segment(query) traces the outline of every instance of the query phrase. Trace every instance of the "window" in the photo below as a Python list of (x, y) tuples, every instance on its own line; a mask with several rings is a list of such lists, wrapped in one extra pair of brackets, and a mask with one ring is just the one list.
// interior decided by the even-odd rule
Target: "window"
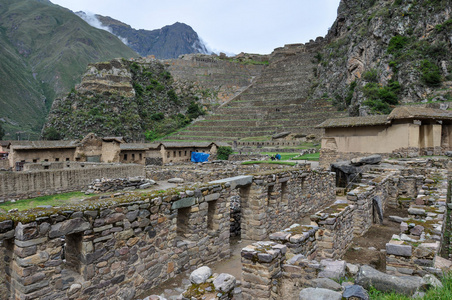
[(124, 161), (127, 161), (127, 154), (124, 154)]
[(59, 158), (55, 158), (55, 161), (58, 162), (59, 162)]
[(176, 157), (176, 151), (173, 151), (173, 157)]
[(132, 157), (132, 161), (136, 160), (135, 159), (135, 154), (133, 152)]
[(185, 238), (187, 233), (189, 232), (189, 221), (190, 207), (184, 207), (186, 208), (182, 208), (178, 209), (177, 220), (177, 233), (180, 237)]
[(66, 161), (70, 161), (70, 158), (66, 158)]
[(185, 151), (184, 154), (184, 156), (187, 156), (187, 151)]
[(142, 153), (140, 153), (139, 155), (139, 159), (141, 162), (142, 158)]
[(38, 159), (33, 159), (33, 163), (37, 163)]
[(50, 160), (48, 159), (44, 159), (45, 162), (48, 162)]
[(268, 186), (267, 195), (267, 201), (266, 205), (268, 206), (270, 203), (273, 197), (274, 185), (270, 185)]
[(179, 151), (179, 157), (183, 156), (181, 155), (182, 151)]
[(216, 223), (214, 219), (214, 217), (216, 214), (216, 212), (217, 200), (212, 201), (208, 202), (208, 207), (207, 222), (207, 226), (208, 230), (217, 230), (219, 226)]
[(167, 158), (170, 158), (170, 152), (168, 150), (167, 154)]
[(65, 264), (67, 268), (77, 273), (81, 274), (81, 261), (82, 239), (82, 233), (73, 233), (65, 236), (64, 253)]
[(281, 185), (281, 202), (284, 203), (288, 203), (287, 190), (287, 182), (282, 182)]

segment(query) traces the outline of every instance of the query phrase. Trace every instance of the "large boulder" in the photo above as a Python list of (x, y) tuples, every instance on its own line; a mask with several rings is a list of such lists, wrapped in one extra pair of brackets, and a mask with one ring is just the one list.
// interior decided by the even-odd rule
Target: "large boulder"
[(322, 300), (341, 300), (342, 298), (342, 294), (338, 292), (327, 289), (319, 288), (306, 288), (301, 291), (299, 295), (299, 300), (311, 300), (315, 299)]
[(345, 277), (346, 271), (346, 261), (336, 260), (325, 259), (320, 261), (320, 263), (322, 270), (318, 275), (319, 278), (323, 278), (338, 279)]
[(206, 282), (208, 278), (212, 276), (212, 271), (209, 267), (205, 266), (203, 266), (193, 271), (190, 275), (189, 279), (191, 283), (196, 284), (200, 284)]
[(351, 160), (351, 164), (357, 166), (359, 166), (367, 164), (376, 164), (380, 163), (382, 159), (381, 155), (371, 155), (371, 156), (355, 158)]
[(333, 280), (328, 278), (317, 278), (310, 281), (310, 285), (315, 288), (329, 289), (330, 290), (337, 291), (341, 291), (342, 290), (342, 286), (340, 284)]
[(345, 291), (344, 291), (342, 296), (344, 299), (363, 300), (369, 300), (369, 296), (367, 292), (362, 286), (358, 285), (353, 285), (345, 287)]
[(222, 273), (217, 277), (215, 278), (213, 282), (215, 289), (215, 290), (220, 291), (224, 293), (228, 293), (234, 289), (236, 284), (236, 278), (232, 275), (226, 273)]
[(361, 267), (356, 278), (355, 283), (362, 286), (366, 289), (368, 289), (372, 286), (376, 289), (383, 292), (393, 292), (406, 295), (411, 296), (423, 285), (422, 278), (413, 276), (406, 276), (400, 277), (380, 272), (369, 266), (365, 265)]

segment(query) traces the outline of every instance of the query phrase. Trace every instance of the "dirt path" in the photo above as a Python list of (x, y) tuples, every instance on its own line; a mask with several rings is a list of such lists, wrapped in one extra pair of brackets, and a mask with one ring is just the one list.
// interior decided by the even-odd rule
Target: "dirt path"
[(364, 236), (353, 239), (353, 244), (346, 253), (343, 259), (352, 264), (367, 264), (381, 271), (385, 271), (386, 267), (386, 255), (380, 250), (384, 249), (391, 238), (393, 234), (400, 234), (400, 224), (388, 220), (388, 216), (394, 215), (396, 216), (407, 217), (407, 211), (404, 209), (399, 209), (387, 208), (384, 213), (384, 220), (382, 225), (378, 224), (374, 224)]

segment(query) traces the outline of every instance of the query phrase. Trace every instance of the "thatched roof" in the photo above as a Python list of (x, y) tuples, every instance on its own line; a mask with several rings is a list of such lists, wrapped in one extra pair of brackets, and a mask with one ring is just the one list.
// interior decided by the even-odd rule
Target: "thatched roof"
[(164, 147), (167, 148), (203, 148), (212, 147), (210, 146), (214, 143), (212, 142), (163, 142)]
[(385, 125), (390, 123), (388, 120), (388, 115), (372, 115), (374, 116), (356, 117), (351, 117), (341, 118), (329, 119), (320, 124), (315, 127), (317, 128), (324, 128), (347, 127), (371, 126)]
[(123, 137), (103, 137), (102, 140), (106, 142), (110, 142), (115, 141), (119, 143), (125, 143), (125, 141)]
[(6, 148), (10, 146), (11, 142), (9, 141), (0, 141), (0, 146), (4, 148)]
[(145, 150), (143, 151), (152, 150), (158, 149), (161, 144), (162, 146), (162, 143), (125, 143), (120, 145), (120, 150), (125, 151), (133, 151), (133, 150), (138, 151)]
[(59, 140), (57, 141), (12, 141), (10, 147), (14, 149), (15, 150), (24, 150), (47, 149), (56, 149), (71, 148), (75, 148), (78, 146), (79, 142), (78, 140), (71, 140), (69, 141)]
[(397, 107), (392, 111), (388, 117), (389, 120), (402, 119), (427, 119), (452, 120), (452, 111), (429, 108), (414, 106), (400, 106), (402, 107)]

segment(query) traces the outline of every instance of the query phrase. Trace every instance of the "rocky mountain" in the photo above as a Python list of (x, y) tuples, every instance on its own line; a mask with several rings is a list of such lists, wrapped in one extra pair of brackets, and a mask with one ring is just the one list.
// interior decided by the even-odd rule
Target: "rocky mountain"
[[(183, 54), (192, 54), (197, 53), (208, 54), (208, 51), (196, 32), (189, 26), (183, 23), (178, 22), (172, 25), (166, 26), (160, 29), (152, 30), (135, 29), (128, 25), (112, 18), (99, 15), (95, 15), (102, 25), (109, 28), (113, 34), (124, 39), (129, 47), (144, 57), (152, 55), (159, 59), (167, 59), (176, 58)], [(76, 13), (83, 17), (83, 12)]]
[(118, 57), (133, 57), (138, 55), (110, 33), (92, 27), (68, 10), (45, 0), (1, 0), (0, 6), (0, 121), (8, 134), (3, 139), (15, 139), (17, 130), (22, 132), (22, 138), (37, 138), (44, 122), (46, 116), (56, 96), (67, 94), (74, 85), (80, 82), (81, 76), (85, 70), (88, 63), (108, 60)]
[(180, 89), (176, 90), (173, 78), (164, 64), (154, 59), (139, 58), (134, 60), (116, 59), (109, 62), (90, 64), (83, 77), (81, 84), (66, 97), (55, 100), (42, 133), (44, 139), (67, 139), (80, 138), (93, 131), (101, 136), (123, 136), (130, 140), (152, 140), (187, 125), (190, 121), (204, 113), (198, 104), (199, 99), (190, 93)]
[(312, 83), (313, 91), (311, 98), (329, 98), (340, 109), (348, 108), (350, 115), (361, 115), (379, 113), (388, 113), (394, 105), (433, 100), (452, 100), (452, 2), (448, 0), (342, 0), (338, 9), (338, 16), (326, 38), (329, 42), (325, 48), (315, 55), (316, 66), (313, 70), (317, 79)]

